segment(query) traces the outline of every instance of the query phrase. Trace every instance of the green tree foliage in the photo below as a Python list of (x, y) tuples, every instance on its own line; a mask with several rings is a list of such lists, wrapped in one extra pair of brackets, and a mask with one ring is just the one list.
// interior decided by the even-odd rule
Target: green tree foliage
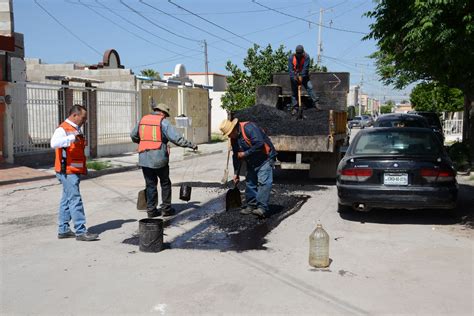
[(388, 104), (383, 104), (385, 105), (380, 106), (380, 113), (383, 114), (392, 113), (393, 106)]
[(372, 55), (376, 60), (378, 73), (386, 84), (393, 84), (398, 88), (402, 88), (412, 82), (419, 80), (436, 81), (449, 87), (460, 88), (472, 101), (474, 92), (474, 0), (379, 0), (375, 9), (365, 15), (375, 20), (370, 26), (371, 31), (365, 38), (377, 40), (378, 51)]
[(160, 80), (161, 78), (159, 72), (158, 72), (153, 69), (145, 69), (141, 70), (141, 75), (152, 78), (156, 80)]
[(414, 87), (410, 95), (410, 101), (415, 110), (422, 111), (449, 112), (463, 111), (464, 101), (463, 94), (461, 90), (453, 88), (449, 88), (445, 85), (441, 85), (435, 82), (423, 82)]
[[(262, 49), (259, 45), (254, 44), (254, 46), (248, 49), (247, 54), (243, 62), (244, 69), (241, 69), (230, 61), (226, 63), (226, 70), (232, 74), (226, 78), (228, 86), (226, 92), (221, 99), (223, 108), (231, 111), (246, 108), (255, 104), (255, 91), (257, 86), (271, 84), (272, 82), (272, 74), (280, 72), (287, 72), (288, 68), (288, 59), (292, 52), (286, 51), (284, 46), (280, 45), (278, 49), (274, 50), (270, 44), (266, 47)], [(317, 71), (319, 68), (314, 63), (314, 61), (311, 57), (310, 64), (310, 71)], [(327, 70), (324, 66), (321, 70)]]

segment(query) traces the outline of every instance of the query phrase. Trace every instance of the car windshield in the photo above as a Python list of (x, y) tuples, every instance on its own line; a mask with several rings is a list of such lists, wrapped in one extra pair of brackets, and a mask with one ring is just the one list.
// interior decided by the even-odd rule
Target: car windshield
[(354, 145), (353, 154), (376, 154), (385, 155), (394, 154), (417, 155), (437, 155), (441, 151), (440, 147), (432, 133), (412, 131), (398, 131), (389, 130), (385, 131), (380, 131), (363, 134), (362, 133)]
[(361, 120), (361, 117), (359, 116), (357, 116), (352, 119), (354, 120)]
[(421, 127), (419, 128), (427, 127), (425, 123), (419, 120), (399, 120), (395, 119), (393, 120), (381, 120), (378, 122), (376, 122), (376, 127)]

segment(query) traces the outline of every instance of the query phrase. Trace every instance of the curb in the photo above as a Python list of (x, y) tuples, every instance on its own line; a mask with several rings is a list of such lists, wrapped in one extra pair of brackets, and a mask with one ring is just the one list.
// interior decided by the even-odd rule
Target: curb
[(89, 173), (82, 178), (84, 179), (90, 179), (98, 177), (105, 175), (111, 174), (124, 172), (136, 170), (140, 168), (137, 163), (137, 165), (127, 166), (112, 168), (105, 169), (96, 171), (92, 171), (88, 172)]

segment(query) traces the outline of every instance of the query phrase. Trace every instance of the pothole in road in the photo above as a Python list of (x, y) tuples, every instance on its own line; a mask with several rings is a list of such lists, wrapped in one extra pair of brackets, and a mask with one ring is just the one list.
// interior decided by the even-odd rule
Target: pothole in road
[[(259, 218), (254, 215), (243, 215), (239, 213), (240, 209), (234, 209), (227, 211), (223, 211), (222, 199), (215, 200), (204, 205), (199, 209), (214, 208), (218, 210), (215, 213), (206, 215), (209, 216), (196, 226), (171, 240), (164, 248), (179, 249), (195, 249), (208, 250), (231, 251), (262, 250), (267, 249), (264, 245), (266, 242), (265, 236), (275, 228), (286, 218), (299, 211), (304, 203), (309, 199), (310, 195), (298, 194), (292, 194), (285, 186), (275, 186), (270, 201), (270, 217), (263, 219)], [(122, 243), (133, 245), (139, 245), (139, 235), (134, 235), (129, 238), (125, 239)], [(166, 222), (164, 232), (166, 235)], [(173, 219), (170, 224), (175, 224)], [(186, 218), (192, 218), (194, 214)]]

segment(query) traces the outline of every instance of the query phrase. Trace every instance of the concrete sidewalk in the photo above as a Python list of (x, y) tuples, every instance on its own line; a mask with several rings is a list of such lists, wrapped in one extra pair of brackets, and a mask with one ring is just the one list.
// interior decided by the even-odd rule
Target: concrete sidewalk
[[(0, 187), (15, 186), (22, 184), (38, 181), (51, 179), (55, 178), (54, 166), (44, 166), (40, 168), (32, 168), (4, 163), (0, 163)], [(101, 170), (89, 169), (86, 178), (94, 178), (102, 175), (128, 171), (138, 169), (138, 152), (132, 152), (116, 156), (95, 158), (91, 161), (103, 162), (110, 166)], [(172, 162), (181, 161), (194, 158), (220, 153), (227, 150), (227, 142), (200, 144), (197, 152), (187, 148), (171, 147), (170, 160)]]

